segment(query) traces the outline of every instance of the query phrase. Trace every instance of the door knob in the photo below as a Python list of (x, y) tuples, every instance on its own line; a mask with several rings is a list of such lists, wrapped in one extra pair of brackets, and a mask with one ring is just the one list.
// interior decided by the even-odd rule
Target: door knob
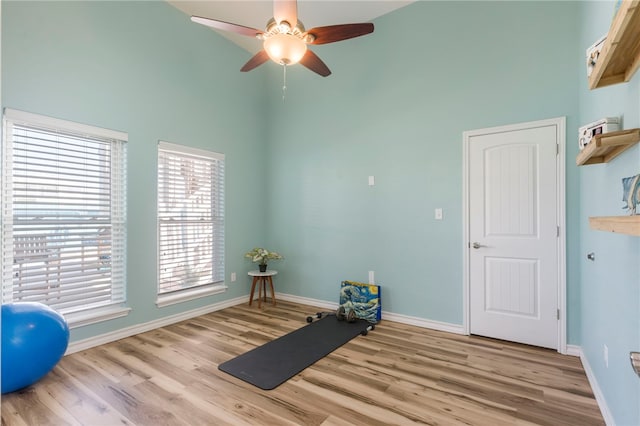
[(472, 245), (472, 246), (474, 249), (478, 249), (482, 247), (487, 247), (483, 245), (481, 245), (481, 244), (477, 242), (473, 242)]

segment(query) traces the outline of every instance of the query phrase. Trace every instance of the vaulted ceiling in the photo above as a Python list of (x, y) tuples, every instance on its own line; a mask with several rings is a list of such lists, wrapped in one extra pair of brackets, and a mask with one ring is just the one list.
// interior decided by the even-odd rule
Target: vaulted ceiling
[[(298, 0), (298, 16), (307, 29), (314, 27), (350, 23), (369, 22), (378, 17), (414, 2), (407, 0), (393, 0), (389, 1), (373, 0)], [(197, 0), (193, 1), (185, 0), (168, 0), (166, 1), (189, 16), (195, 15), (224, 21), (248, 27), (264, 30), (267, 22), (273, 15), (273, 2), (266, 0), (238, 0), (216, 1)], [(251, 53), (256, 53), (262, 48), (262, 42), (256, 39), (228, 32), (214, 30)]]

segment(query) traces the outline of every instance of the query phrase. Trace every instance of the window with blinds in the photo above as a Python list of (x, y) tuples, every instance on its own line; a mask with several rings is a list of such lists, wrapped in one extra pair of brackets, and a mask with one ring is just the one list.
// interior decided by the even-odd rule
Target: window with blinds
[(123, 304), (125, 300), (126, 186), (126, 146), (127, 134), (14, 110), (6, 109), (4, 116), (4, 134), (2, 176), (2, 232), (0, 238), (3, 264), (2, 269), (2, 302), (29, 301), (45, 303), (65, 315)]
[(185, 300), (180, 294), (203, 296), (223, 289), (224, 273), (224, 246), (225, 242), (224, 229), (224, 155), (160, 141), (158, 147), (158, 284), (159, 306), (164, 295), (177, 301)]

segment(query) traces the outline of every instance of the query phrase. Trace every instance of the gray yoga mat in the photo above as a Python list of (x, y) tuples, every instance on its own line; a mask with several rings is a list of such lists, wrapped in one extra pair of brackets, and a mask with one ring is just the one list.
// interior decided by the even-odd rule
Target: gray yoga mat
[(365, 331), (371, 324), (361, 319), (351, 323), (344, 321), (338, 321), (335, 315), (330, 315), (306, 325), (301, 328), (223, 363), (218, 368), (223, 371), (264, 390), (271, 390)]

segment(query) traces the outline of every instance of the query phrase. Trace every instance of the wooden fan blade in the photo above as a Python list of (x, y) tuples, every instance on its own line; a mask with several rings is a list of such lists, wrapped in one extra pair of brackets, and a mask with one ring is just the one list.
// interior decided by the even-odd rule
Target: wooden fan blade
[(269, 60), (269, 56), (265, 50), (261, 50), (250, 59), (241, 69), (242, 72), (246, 72), (252, 70), (257, 67)]
[(331, 72), (325, 63), (311, 50), (307, 49), (305, 54), (299, 63), (301, 64), (310, 70), (324, 77), (330, 76)]
[(196, 16), (191, 16), (191, 21), (207, 26), (217, 29), (230, 32), (234, 32), (243, 35), (253, 37), (263, 33), (263, 31), (257, 29), (217, 20)]
[(274, 0), (274, 19), (277, 23), (281, 23), (283, 21), (287, 21), (292, 29), (297, 25), (297, 0)]
[(353, 24), (345, 24), (328, 26), (312, 28), (305, 33), (310, 34), (315, 38), (310, 44), (326, 44), (357, 37), (371, 33), (374, 31), (374, 27), (373, 23), (357, 23)]

